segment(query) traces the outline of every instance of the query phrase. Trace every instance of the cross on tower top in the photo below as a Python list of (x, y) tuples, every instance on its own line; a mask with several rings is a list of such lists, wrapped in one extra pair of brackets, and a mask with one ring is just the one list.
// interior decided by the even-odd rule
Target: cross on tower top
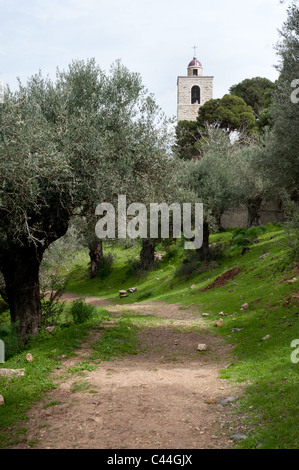
[(196, 58), (196, 54), (197, 46), (195, 45), (193, 46), (194, 52), (194, 58)]

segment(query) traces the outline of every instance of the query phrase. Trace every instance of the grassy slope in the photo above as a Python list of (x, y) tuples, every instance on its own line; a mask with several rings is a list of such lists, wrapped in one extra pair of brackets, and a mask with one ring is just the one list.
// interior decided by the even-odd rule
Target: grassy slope
[[(53, 335), (46, 334), (42, 334), (27, 346), (24, 350), (20, 350), (3, 364), (3, 368), (16, 369), (25, 369), (25, 376), (9, 379), (0, 377), (0, 393), (5, 397), (5, 405), (0, 407), (0, 449), (18, 442), (19, 438), (22, 434), (26, 434), (26, 413), (33, 403), (41, 399), (44, 392), (54, 387), (54, 383), (49, 376), (54, 369), (60, 367), (60, 361), (59, 357), (63, 355), (67, 357), (71, 355), (74, 348), (79, 347), (83, 339), (90, 329), (90, 325), (76, 325), (72, 324), (66, 328), (62, 328)], [(29, 351), (33, 357), (33, 362), (26, 362), (26, 355)], [(18, 423), (17, 432), (11, 432), (9, 428)]]
[[(233, 255), (226, 249), (219, 266), (209, 271), (197, 274), (186, 280), (176, 278), (174, 274), (181, 260), (179, 256), (166, 262), (160, 261), (156, 269), (143, 278), (127, 277), (127, 258), (138, 256), (138, 250), (114, 248), (113, 252), (117, 254), (117, 261), (109, 277), (103, 280), (88, 280), (88, 271), (80, 266), (73, 273), (68, 289), (83, 295), (96, 295), (117, 299), (118, 303), (125, 303), (146, 300), (163, 300), (169, 302), (197, 306), (199, 315), (204, 312), (210, 313), (206, 324), (215, 334), (223, 336), (228, 342), (235, 345), (233, 364), (221, 373), (223, 378), (248, 383), (245, 395), (240, 405), (248, 414), (253, 431), (249, 439), (240, 445), (245, 448), (299, 448), (299, 426), (298, 422), (299, 402), (298, 388), (299, 382), (299, 364), (291, 362), (291, 342), (299, 337), (298, 282), (286, 283), (297, 275), (295, 265), (287, 261), (282, 228), (269, 224), (265, 233), (259, 236), (259, 242), (250, 246), (250, 250), (240, 257), (240, 249)], [(239, 266), (242, 270), (235, 279), (228, 282), (225, 286), (203, 292), (201, 290), (212, 282), (220, 275), (235, 266)], [(231, 237), (230, 231), (213, 235), (210, 242), (228, 243)], [(118, 299), (118, 290), (127, 288), (137, 286), (139, 291), (124, 299)], [(221, 328), (214, 328), (215, 321), (220, 319), (219, 312), (225, 312), (224, 323)], [(249, 303), (249, 308), (241, 311), (241, 304)], [(265, 258), (258, 261), (259, 256), (269, 253)], [(241, 331), (231, 331), (236, 327)], [(194, 284), (197, 288), (189, 289)], [(269, 339), (262, 339), (269, 334)]]
[[(128, 258), (137, 259), (140, 248), (105, 247), (105, 254), (110, 251), (117, 256), (109, 276), (103, 279), (90, 280), (88, 274), (88, 257), (80, 252), (70, 269), (67, 290), (84, 296), (93, 295), (110, 298), (124, 304), (146, 300), (159, 300), (197, 307), (199, 316), (204, 312), (209, 313), (206, 322), (209, 329), (235, 346), (231, 366), (221, 372), (223, 378), (247, 383), (246, 393), (241, 401), (241, 408), (245, 411), (252, 429), (249, 438), (239, 446), (246, 448), (299, 448), (298, 405), (298, 381), (299, 365), (291, 362), (291, 342), (299, 336), (298, 308), (294, 294), (298, 289), (298, 282), (290, 283), (285, 282), (295, 277), (295, 267), (286, 261), (286, 253), (281, 243), (283, 239), (283, 230), (276, 226), (269, 225), (266, 232), (259, 237), (259, 243), (253, 244), (244, 256), (240, 256), (240, 249), (233, 254), (227, 248), (232, 235), (229, 231), (210, 236), (212, 242), (225, 246), (224, 253), (218, 261), (218, 266), (207, 271), (199, 272), (188, 279), (175, 277), (175, 272), (186, 253), (183, 249), (175, 250), (171, 259), (160, 261), (156, 268), (143, 277), (136, 277), (132, 270), (128, 275)], [(54, 385), (48, 377), (53, 367), (59, 367), (59, 355), (71, 353), (87, 332), (100, 319), (94, 319), (91, 323), (79, 326), (69, 325), (51, 336), (43, 336), (30, 345), (30, 352), (39, 359), (26, 364), (24, 352), (9, 359), (3, 367), (18, 368), (26, 367), (25, 377), (8, 381), (1, 379), (0, 386), (8, 406), (0, 407), (0, 423), (4, 429), (23, 418), (32, 401), (39, 399), (44, 391)], [(201, 292), (207, 286), (223, 273), (236, 266), (242, 269), (239, 275), (222, 287)], [(108, 333), (107, 344), (98, 345), (98, 355), (113, 350), (113, 340)], [(124, 299), (119, 299), (118, 290), (137, 286), (139, 290)], [(216, 329), (214, 325), (221, 311), (225, 314), (223, 327)], [(10, 434), (0, 436), (0, 448), (12, 440)], [(240, 307), (246, 301), (250, 308), (241, 311)], [(263, 253), (270, 253), (264, 259), (257, 261)], [(98, 308), (98, 318), (105, 313)], [(121, 333), (126, 334), (124, 325)], [(266, 340), (262, 339), (267, 335), (271, 336)], [(232, 328), (242, 329), (233, 332)], [(197, 288), (189, 289), (194, 284)]]

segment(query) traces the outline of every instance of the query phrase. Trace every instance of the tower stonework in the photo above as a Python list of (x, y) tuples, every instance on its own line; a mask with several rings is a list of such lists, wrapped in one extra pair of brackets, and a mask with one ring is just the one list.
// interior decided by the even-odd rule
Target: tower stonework
[(201, 63), (194, 57), (192, 61), (189, 64), (187, 70), (187, 76), (178, 76), (177, 83), (177, 120), (178, 122), (182, 120), (195, 121), (197, 117), (199, 108), (206, 102), (213, 98), (213, 76), (203, 76), (203, 68)]

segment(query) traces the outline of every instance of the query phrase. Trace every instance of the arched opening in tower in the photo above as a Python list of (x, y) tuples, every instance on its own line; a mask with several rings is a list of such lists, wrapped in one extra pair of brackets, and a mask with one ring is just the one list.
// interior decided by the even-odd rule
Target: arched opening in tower
[(192, 87), (191, 92), (191, 104), (200, 104), (200, 90), (199, 86), (196, 85)]

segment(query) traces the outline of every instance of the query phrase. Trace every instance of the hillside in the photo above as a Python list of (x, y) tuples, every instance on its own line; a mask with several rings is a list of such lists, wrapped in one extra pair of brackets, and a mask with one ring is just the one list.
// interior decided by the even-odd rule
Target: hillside
[[(139, 272), (138, 257), (140, 249), (139, 245), (123, 246), (107, 243), (103, 246), (105, 255), (113, 254), (114, 262), (112, 266), (107, 262), (95, 280), (89, 280), (88, 256), (83, 252), (78, 253), (64, 273), (67, 277), (66, 296), (69, 300), (80, 297), (97, 306), (93, 319), (85, 322), (79, 328), (70, 320), (69, 313), (71, 303), (67, 303), (61, 325), (52, 336), (42, 335), (27, 347), (33, 355), (39, 357), (42, 350), (45, 359), (52, 359), (41, 369), (36, 363), (28, 364), (22, 357), (23, 352), (19, 351), (6, 361), (5, 367), (26, 368), (25, 380), (32, 381), (38, 374), (40, 383), (35, 383), (35, 389), (28, 392), (28, 402), (24, 403), (24, 416), (30, 407), (31, 400), (42, 399), (44, 391), (53, 388), (53, 383), (49, 375), (53, 368), (60, 368), (61, 356), (71, 357), (73, 348), (77, 348), (89, 331), (96, 331), (101, 323), (108, 336), (97, 339), (96, 356), (88, 355), (89, 369), (84, 358), (86, 369), (91, 371), (99, 362), (133, 354), (143, 357), (138, 345), (138, 337), (146, 327), (163, 325), (167, 318), (167, 306), (176, 305), (176, 317), (169, 317), (168, 324), (179, 333), (190, 316), (194, 319), (188, 333), (199, 335), (212, 345), (223, 341), (223, 358), (221, 351), (206, 354), (207, 361), (213, 359), (218, 371), (219, 379), (225, 383), (227, 388), (240, 387), (242, 394), (237, 406), (232, 406), (230, 410), (231, 420), (246, 430), (247, 439), (229, 445), (245, 448), (298, 448), (298, 356), (293, 341), (299, 338), (298, 312), (298, 265), (295, 258), (291, 256), (290, 243), (282, 226), (270, 224), (266, 226), (246, 230), (231, 230), (211, 235), (212, 260), (208, 263), (199, 261), (193, 253), (184, 251), (181, 243), (161, 244), (156, 249), (158, 259), (154, 269), (146, 273)], [(2, 380), (0, 392), (11, 405), (9, 418), (7, 408), (0, 407), (0, 416), (4, 426), (2, 433), (3, 445), (13, 445), (9, 429), (16, 421), (14, 409), (17, 405), (18, 386), (12, 391), (11, 382)], [(172, 340), (180, 341), (171, 336), (170, 344), (161, 341), (161, 349), (169, 350), (162, 357), (172, 357), (174, 366), (184, 352), (174, 353)], [(109, 323), (115, 315), (117, 316), (118, 338), (109, 333)], [(119, 298), (119, 290), (126, 290), (136, 286), (136, 291), (123, 298)], [(141, 310), (149, 305), (158, 305), (159, 309), (148, 311), (143, 315)], [(194, 360), (193, 354), (187, 348), (186, 353)], [(6, 312), (1, 316), (4, 324)], [(122, 359), (117, 367), (122, 368)], [(22, 379), (12, 379), (18, 383)]]

